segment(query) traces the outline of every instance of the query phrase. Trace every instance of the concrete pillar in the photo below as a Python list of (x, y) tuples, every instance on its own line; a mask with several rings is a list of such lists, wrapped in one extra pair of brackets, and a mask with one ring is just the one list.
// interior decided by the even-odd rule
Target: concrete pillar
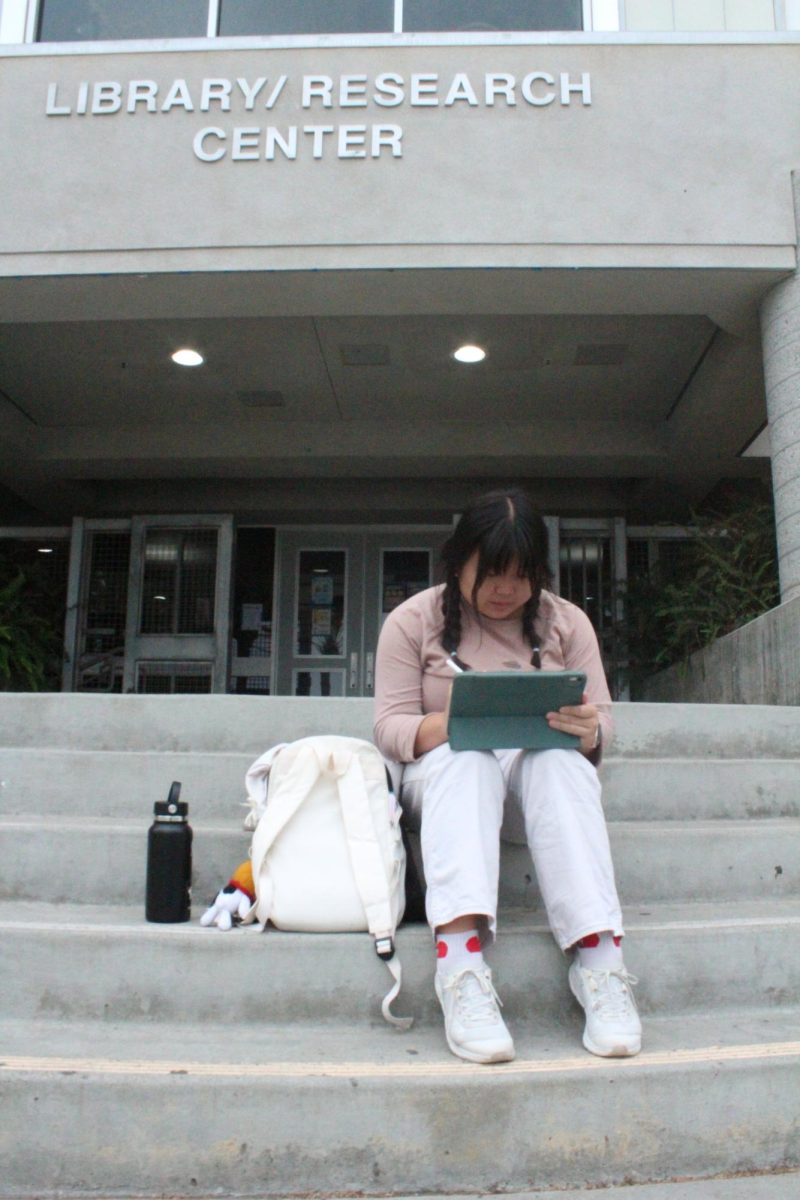
[[(781, 597), (783, 602), (800, 597), (800, 268), (768, 293), (761, 305), (762, 340), (767, 406), (772, 458), (772, 468)], [(800, 216), (800, 174), (794, 173), (795, 212)]]

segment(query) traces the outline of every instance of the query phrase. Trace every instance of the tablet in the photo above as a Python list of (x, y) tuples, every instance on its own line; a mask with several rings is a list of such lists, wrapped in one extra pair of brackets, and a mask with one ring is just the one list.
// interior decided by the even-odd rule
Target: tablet
[(448, 726), (449, 742), (452, 750), (515, 748), (526, 749), (577, 748), (580, 740), (577, 736), (551, 729), (544, 714), (568, 705), (580, 705), (586, 685), (586, 677), (584, 673), (565, 671), (510, 671), (486, 672), (470, 671), (457, 675), (453, 681)]

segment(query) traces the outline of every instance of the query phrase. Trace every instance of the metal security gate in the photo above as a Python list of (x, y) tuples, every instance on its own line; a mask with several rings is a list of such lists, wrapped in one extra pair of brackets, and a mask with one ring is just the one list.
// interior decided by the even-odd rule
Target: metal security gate
[(67, 622), (64, 636), (68, 652), (63, 681), (64, 690), (150, 693), (225, 692), (227, 687), (233, 521), (231, 516), (138, 516), (129, 521), (73, 521)]
[(134, 517), (131, 524), (131, 555), (129, 576), (123, 690), (158, 693), (227, 691), (230, 589), (233, 535), (232, 516)]
[(82, 577), (75, 621), (76, 645), (75, 659), (68, 686), (83, 692), (122, 692), (125, 663), (125, 639), (130, 551), (130, 522), (126, 521), (94, 527), (88, 524), (72, 532), (82, 545)]
[(551, 560), (558, 563), (556, 590), (561, 596), (577, 605), (587, 613), (596, 631), (612, 696), (617, 699), (625, 699), (627, 692), (625, 677), (626, 666), (624, 644), (620, 631), (623, 614), (624, 588), (627, 576), (626, 561), (626, 529), (624, 519), (565, 519), (548, 521), (551, 544)]

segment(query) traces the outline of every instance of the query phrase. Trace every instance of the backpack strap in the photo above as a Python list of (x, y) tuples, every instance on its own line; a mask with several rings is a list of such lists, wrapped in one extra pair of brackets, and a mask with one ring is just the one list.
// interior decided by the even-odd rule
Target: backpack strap
[(343, 821), (355, 882), (367, 919), (367, 926), (374, 939), (375, 953), (385, 964), (395, 982), (380, 1007), (386, 1021), (400, 1030), (408, 1030), (415, 1019), (410, 1016), (394, 1016), (390, 1006), (398, 995), (403, 983), (403, 970), (395, 949), (395, 923), (393, 919), (389, 884), (367, 797), (367, 788), (359, 756), (349, 749), (331, 750), (327, 767), (336, 776)]
[(294, 760), (288, 770), (272, 780), (266, 805), (253, 835), (251, 846), (251, 858), (258, 899), (242, 923), (251, 923), (257, 918), (264, 923), (269, 919), (272, 907), (272, 892), (261, 876), (260, 867), (274, 842), (299, 809), (321, 773), (330, 773), (336, 777), (343, 822), (357, 891), (364, 907), (368, 928), (374, 939), (376, 954), (384, 961), (394, 980), (393, 986), (382, 1001), (382, 1013), (387, 1022), (402, 1030), (409, 1029), (414, 1019), (393, 1016), (390, 1006), (399, 993), (402, 982), (402, 969), (394, 947), (394, 927), (389, 886), (368, 800), (366, 784), (358, 755), (346, 746), (315, 745), (310, 738), (308, 743), (297, 748)]
[(369, 932), (376, 937), (393, 937), (394, 928), (389, 890), (386, 878), (386, 871), (377, 838), (367, 792), (367, 786), (359, 757), (348, 748), (335, 748), (327, 756), (327, 770), (336, 777), (344, 827), (347, 839), (356, 886), (364, 906)]
[(413, 1019), (396, 1017), (391, 1013), (391, 1005), (402, 987), (402, 968), (395, 949), (394, 936), (395, 932), (390, 893), (384, 862), (376, 835), (373, 818), (367, 795), (367, 787), (359, 757), (350, 749), (336, 747), (327, 756), (326, 768), (336, 776), (343, 821), (357, 890), (364, 906), (369, 932), (373, 936), (376, 953), (385, 963), (395, 982), (382, 1003), (382, 1014), (387, 1022), (402, 1030), (410, 1029)]

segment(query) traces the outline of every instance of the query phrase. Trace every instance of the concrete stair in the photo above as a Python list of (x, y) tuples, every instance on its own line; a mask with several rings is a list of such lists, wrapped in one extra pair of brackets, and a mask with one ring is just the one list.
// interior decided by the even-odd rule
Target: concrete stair
[[(636, 1060), (600, 1060), (582, 1051), (580, 1013), (569, 995), (564, 962), (544, 924), (533, 872), (523, 847), (503, 847), (501, 935), (491, 954), (495, 977), (517, 1045), (515, 1063), (475, 1068), (448, 1053), (431, 984), (430, 935), (422, 925), (405, 925), (398, 937), (405, 984), (395, 1010), (416, 1017), (411, 1032), (399, 1035), (380, 1019), (379, 1002), (389, 979), (365, 936), (202, 930), (196, 919), (248, 846), (241, 827), (244, 770), (270, 744), (321, 731), (369, 737), (371, 702), (274, 698), (0, 695), (0, 1190), (0, 1196), (164, 1196), (525, 1192), (625, 1185), (624, 1200), (779, 1200), (800, 1194), (800, 821), (800, 709), (619, 704), (616, 739), (603, 767), (607, 811), (628, 935), (625, 961), (637, 976), (646, 1047)], [(181, 779), (195, 834), (194, 920), (179, 926), (148, 926), (143, 917), (145, 843), (154, 800), (164, 798), (172, 779)]]

